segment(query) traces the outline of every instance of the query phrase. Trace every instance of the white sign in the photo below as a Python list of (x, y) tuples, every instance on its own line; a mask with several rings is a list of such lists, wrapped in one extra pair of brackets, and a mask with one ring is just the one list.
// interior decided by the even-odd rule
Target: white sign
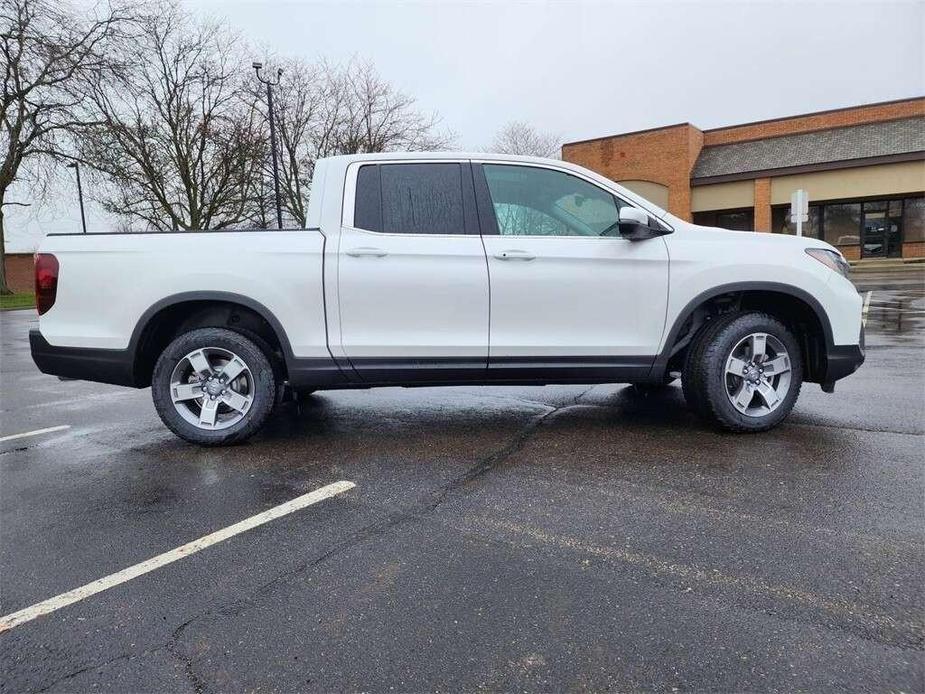
[(797, 236), (802, 236), (802, 223), (808, 221), (808, 203), (809, 201), (807, 191), (800, 189), (791, 194), (790, 222), (797, 224)]

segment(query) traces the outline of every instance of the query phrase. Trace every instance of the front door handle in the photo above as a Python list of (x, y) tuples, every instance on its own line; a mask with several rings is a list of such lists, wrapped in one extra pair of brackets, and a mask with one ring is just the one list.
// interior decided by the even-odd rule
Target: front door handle
[(387, 251), (378, 248), (370, 247), (359, 247), (345, 251), (346, 255), (353, 257), (383, 257), (388, 255)]
[(536, 258), (534, 255), (526, 251), (514, 249), (503, 251), (494, 255), (495, 258), (501, 260), (521, 260), (530, 261)]

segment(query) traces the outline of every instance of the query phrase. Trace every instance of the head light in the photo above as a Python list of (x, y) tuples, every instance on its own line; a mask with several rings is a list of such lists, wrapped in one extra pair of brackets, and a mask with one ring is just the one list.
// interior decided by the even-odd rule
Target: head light
[(808, 248), (804, 251), (810, 256), (848, 279), (850, 271), (850, 266), (843, 256), (839, 253), (828, 249), (816, 248)]

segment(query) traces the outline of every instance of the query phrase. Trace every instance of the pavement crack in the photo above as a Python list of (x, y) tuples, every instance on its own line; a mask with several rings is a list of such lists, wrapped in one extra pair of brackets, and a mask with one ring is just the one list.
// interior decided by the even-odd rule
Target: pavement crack
[(172, 656), (181, 662), (186, 668), (187, 677), (197, 693), (207, 692), (206, 683), (193, 671), (194, 661), (178, 651), (177, 645), (183, 633), (192, 623), (211, 615), (227, 615), (236, 616), (248, 606), (256, 604), (255, 598), (271, 591), (277, 586), (323, 563), (327, 560), (371, 538), (382, 534), (392, 527), (417, 517), (412, 513), (401, 512), (391, 514), (387, 517), (361, 527), (345, 539), (330, 548), (287, 571), (279, 573), (269, 580), (255, 587), (244, 597), (215, 605), (195, 615), (184, 622), (174, 630), (170, 639), (164, 646)]
[(535, 418), (525, 427), (506, 445), (490, 455), (478, 460), (462, 474), (454, 478), (436, 490), (429, 502), (420, 507), (420, 511), (432, 511), (445, 502), (452, 493), (478, 478), (482, 477), (499, 466), (502, 462), (521, 449), (525, 443), (537, 428), (549, 417), (560, 410), (560, 408), (554, 408)]
[(267, 592), (277, 585), (297, 575), (322, 564), (330, 558), (343, 552), (373, 537), (379, 536), (393, 527), (415, 518), (415, 514), (408, 512), (397, 512), (389, 515), (385, 518), (366, 525), (351, 533), (347, 538), (289, 571), (279, 574), (272, 579), (257, 587), (248, 598), (229, 605), (241, 602), (249, 602), (253, 596)]
[(118, 661), (132, 657), (132, 653), (123, 653), (109, 659), (88, 665), (60, 677), (41, 689), (35, 690), (37, 694), (48, 691), (59, 684), (92, 670), (106, 666)]
[(191, 617), (174, 629), (168, 642), (164, 645), (164, 649), (183, 666), (186, 679), (196, 694), (204, 694), (209, 691), (206, 681), (196, 673), (194, 660), (180, 651), (177, 646), (184, 631), (194, 622), (210, 613), (213, 610), (206, 610)]
[(577, 405), (582, 397), (596, 386), (592, 385), (581, 392), (565, 405), (546, 405), (547, 411), (531, 420), (508, 444), (490, 455), (480, 459), (465, 472), (436, 490), (430, 501), (418, 509), (427, 512), (434, 510), (446, 501), (451, 494), (471, 482), (485, 475), (498, 467), (506, 460), (521, 449), (534, 432), (538, 430), (547, 419), (569, 408)]

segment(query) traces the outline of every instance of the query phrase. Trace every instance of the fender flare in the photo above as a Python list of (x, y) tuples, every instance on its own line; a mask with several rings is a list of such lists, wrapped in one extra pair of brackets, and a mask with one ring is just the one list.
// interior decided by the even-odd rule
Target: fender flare
[(832, 327), (828, 315), (817, 299), (804, 290), (789, 284), (761, 281), (748, 281), (724, 284), (705, 290), (688, 302), (678, 314), (667, 334), (663, 348), (656, 358), (650, 371), (650, 379), (659, 380), (663, 378), (672, 354), (672, 349), (679, 336), (681, 329), (697, 308), (713, 298), (725, 294), (753, 291), (773, 292), (787, 295), (802, 301), (812, 309), (822, 327), (827, 352), (834, 344)]
[(182, 303), (194, 301), (213, 301), (238, 304), (253, 311), (267, 321), (277, 338), (283, 353), (289, 385), (295, 388), (309, 388), (341, 385), (348, 380), (340, 367), (332, 356), (324, 357), (295, 357), (288, 336), (280, 321), (268, 308), (259, 302), (248, 297), (231, 292), (205, 290), (177, 293), (161, 299), (147, 309), (138, 320), (132, 334), (127, 351), (131, 360), (133, 376), (136, 386), (141, 385), (134, 366), (137, 359), (140, 342), (145, 331), (154, 316), (163, 309)]
[(273, 313), (262, 304), (248, 297), (231, 292), (217, 291), (191, 291), (171, 295), (159, 300), (145, 310), (137, 322), (130, 339), (128, 349), (136, 357), (141, 338), (154, 316), (162, 310), (178, 304), (195, 301), (214, 301), (239, 304), (253, 311), (262, 317), (270, 326), (275, 333), (287, 361), (293, 357), (291, 346), (287, 335), (280, 322)]

